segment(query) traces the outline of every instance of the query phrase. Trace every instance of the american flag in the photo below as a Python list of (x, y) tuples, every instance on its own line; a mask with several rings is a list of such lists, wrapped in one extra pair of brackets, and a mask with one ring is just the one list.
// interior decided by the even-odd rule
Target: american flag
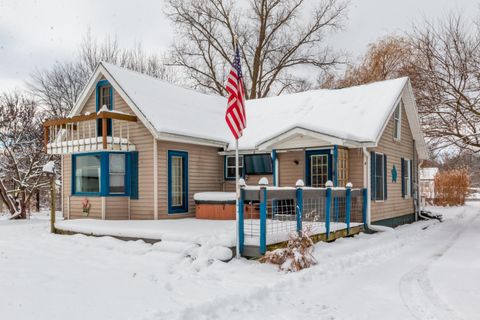
[(243, 79), (241, 68), (240, 53), (237, 45), (232, 67), (227, 80), (226, 89), (228, 93), (228, 105), (225, 119), (232, 133), (237, 140), (241, 137), (246, 126), (246, 122), (245, 105)]

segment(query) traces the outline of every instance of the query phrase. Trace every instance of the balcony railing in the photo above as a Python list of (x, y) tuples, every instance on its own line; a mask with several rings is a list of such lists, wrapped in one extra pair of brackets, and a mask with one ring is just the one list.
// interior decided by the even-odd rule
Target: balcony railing
[[(109, 111), (102, 108), (100, 112), (76, 116), (69, 118), (53, 119), (45, 121), (43, 125), (44, 129), (44, 142), (47, 154), (69, 154), (77, 152), (83, 152), (107, 150), (114, 151), (131, 151), (135, 150), (135, 146), (130, 142), (130, 123), (138, 121), (136, 116), (115, 111)], [(111, 132), (107, 132), (109, 127)]]

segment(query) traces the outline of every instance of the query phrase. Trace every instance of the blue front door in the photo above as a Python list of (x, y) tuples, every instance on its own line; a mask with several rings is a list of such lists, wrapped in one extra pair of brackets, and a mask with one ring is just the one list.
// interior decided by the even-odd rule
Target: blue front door
[(331, 149), (325, 150), (312, 150), (306, 151), (306, 185), (313, 187), (325, 187), (325, 183), (329, 180), (332, 180), (332, 174), (333, 170), (332, 165), (332, 160)]
[(181, 151), (168, 151), (168, 213), (183, 213), (188, 212), (188, 153)]

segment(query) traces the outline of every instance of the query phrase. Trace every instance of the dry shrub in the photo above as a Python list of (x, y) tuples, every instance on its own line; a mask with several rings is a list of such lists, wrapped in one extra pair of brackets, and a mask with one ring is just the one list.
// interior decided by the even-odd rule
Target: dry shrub
[(467, 169), (454, 169), (438, 173), (435, 177), (435, 197), (434, 201), (435, 205), (450, 206), (465, 205), (465, 199), (467, 195), (469, 190), (470, 180), (469, 175)]
[(260, 261), (278, 265), (280, 270), (287, 272), (295, 272), (316, 264), (317, 262), (313, 255), (314, 245), (309, 235), (311, 230), (305, 230), (299, 233), (293, 231), (289, 236), (287, 247), (274, 250), (266, 253), (265, 256), (260, 259)]

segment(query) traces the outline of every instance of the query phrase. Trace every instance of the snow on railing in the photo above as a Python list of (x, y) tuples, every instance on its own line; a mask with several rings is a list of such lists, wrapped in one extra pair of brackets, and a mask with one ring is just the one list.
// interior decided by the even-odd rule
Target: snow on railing
[(302, 180), (298, 180), (295, 187), (269, 187), (266, 177), (259, 186), (246, 186), (243, 182), (241, 185), (239, 207), (239, 222), (240, 250), (243, 251), (244, 245), (259, 246), (261, 255), (265, 253), (267, 245), (286, 241), (291, 232), (298, 232), (302, 230), (309, 229), (312, 234), (326, 234), (327, 240), (331, 232), (341, 229), (346, 229), (349, 235), (351, 223), (360, 224), (365, 223), (366, 209), (366, 189), (353, 189), (351, 182), (344, 188), (336, 187), (329, 181), (324, 188), (305, 187)]
[(134, 116), (119, 112), (107, 111), (102, 109), (97, 113), (87, 113), (83, 115), (68, 118), (47, 120), (44, 124), (44, 142), (47, 153), (52, 154), (68, 154), (76, 152), (82, 152), (104, 150), (130, 151), (135, 150), (135, 146), (130, 143), (130, 122), (134, 122), (138, 119)]

